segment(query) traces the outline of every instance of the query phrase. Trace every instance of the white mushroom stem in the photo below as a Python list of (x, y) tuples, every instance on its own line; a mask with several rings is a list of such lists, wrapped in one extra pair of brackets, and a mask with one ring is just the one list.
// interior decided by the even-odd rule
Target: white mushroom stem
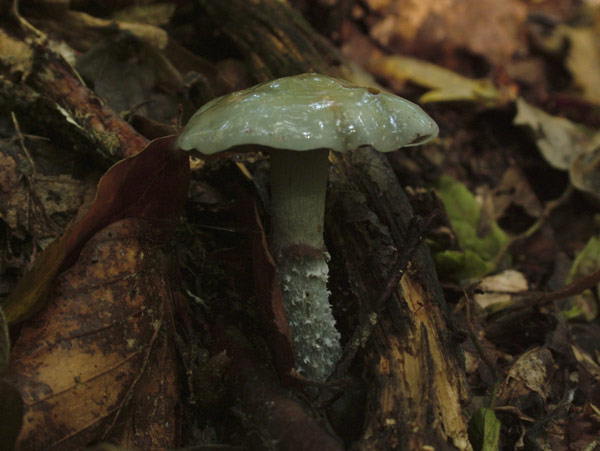
[(292, 151), (276, 149), (271, 152), (271, 179), (272, 202), (271, 245), (276, 263), (287, 318), (291, 330), (297, 368), (302, 375), (322, 382), (329, 376), (341, 354), (340, 335), (335, 326), (335, 320), (332, 314), (327, 287), (328, 273), (327, 262), (329, 258), (323, 239), (324, 214), (328, 171), (328, 150)]

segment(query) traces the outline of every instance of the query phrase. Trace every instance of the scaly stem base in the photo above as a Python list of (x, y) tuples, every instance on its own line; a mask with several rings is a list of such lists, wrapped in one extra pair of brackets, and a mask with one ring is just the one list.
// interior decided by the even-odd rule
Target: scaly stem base
[(335, 322), (329, 302), (327, 254), (323, 239), (323, 228), (328, 166), (328, 151), (324, 149), (301, 152), (279, 150), (271, 152), (272, 214), (270, 244), (277, 268), (286, 314), (290, 327), (298, 371), (305, 377), (319, 381), (327, 380), (341, 354), (340, 335), (335, 326)]

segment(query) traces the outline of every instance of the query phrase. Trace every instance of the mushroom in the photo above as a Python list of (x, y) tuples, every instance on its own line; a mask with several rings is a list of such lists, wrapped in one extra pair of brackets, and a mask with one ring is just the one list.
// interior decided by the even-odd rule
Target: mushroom
[(324, 211), (328, 173), (328, 150), (344, 152), (370, 145), (380, 152), (389, 152), (402, 147), (421, 144), (437, 136), (438, 128), (434, 121), (418, 106), (395, 95), (375, 89), (355, 86), (345, 81), (318, 74), (311, 73), (277, 79), (215, 99), (202, 107), (193, 115), (178, 137), (177, 144), (182, 150), (195, 150), (207, 155), (238, 146), (253, 144), (265, 147), (270, 155), (271, 207), (270, 247), (275, 260), (287, 318), (290, 327), (298, 371), (306, 377), (322, 382), (329, 376), (341, 354), (340, 338), (331, 309), (327, 287), (329, 255), (323, 240)]

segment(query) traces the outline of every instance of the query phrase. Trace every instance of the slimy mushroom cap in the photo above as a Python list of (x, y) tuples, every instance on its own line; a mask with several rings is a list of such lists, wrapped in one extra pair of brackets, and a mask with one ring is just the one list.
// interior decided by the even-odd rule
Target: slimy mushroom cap
[(240, 145), (255, 144), (275, 148), (301, 151), (322, 148), (346, 151), (369, 145), (382, 152), (389, 152), (405, 146), (420, 145), (438, 135), (438, 128), (435, 122), (416, 104), (392, 94), (374, 89), (355, 86), (345, 81), (318, 74), (308, 73), (274, 80), (212, 100), (199, 109), (191, 118), (179, 136), (177, 144), (183, 150), (196, 150), (204, 154), (213, 154)]

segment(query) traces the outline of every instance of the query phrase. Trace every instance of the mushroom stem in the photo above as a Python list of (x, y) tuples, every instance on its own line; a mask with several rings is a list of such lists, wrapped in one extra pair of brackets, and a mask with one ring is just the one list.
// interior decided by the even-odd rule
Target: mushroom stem
[(275, 249), (281, 250), (291, 247), (309, 247), (321, 252), (324, 248), (323, 233), (323, 227), (326, 191), (328, 172), (328, 149), (319, 149), (300, 152), (279, 150), (270, 154), (271, 169), (270, 174), (272, 199), (271, 244)]
[(328, 149), (317, 149), (304, 152), (280, 150), (271, 153), (271, 180), (272, 202), (271, 245), (276, 263), (287, 318), (291, 330), (297, 369), (306, 377), (323, 381), (329, 376), (341, 354), (340, 335), (335, 326), (335, 322), (328, 299), (330, 293), (327, 289), (328, 271), (327, 261), (329, 257), (323, 241), (323, 229), (328, 167)]

